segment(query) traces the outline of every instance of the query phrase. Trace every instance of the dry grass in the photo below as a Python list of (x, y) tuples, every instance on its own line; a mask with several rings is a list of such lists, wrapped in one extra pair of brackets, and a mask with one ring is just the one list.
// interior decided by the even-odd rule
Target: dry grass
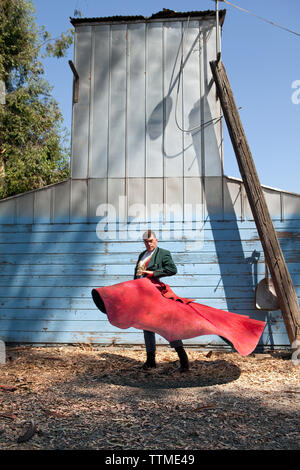
[(94, 347), (84, 346), (10, 348), (6, 365), (0, 365), (0, 450), (11, 449), (105, 449), (110, 450), (237, 449), (300, 449), (299, 403), (300, 393), (299, 381), (300, 368), (284, 355), (277, 353), (242, 357), (235, 353), (208, 352), (186, 348), (191, 362), (191, 371), (185, 374), (179, 374), (176, 353), (168, 347), (159, 347), (157, 355), (158, 367), (154, 370), (144, 372), (141, 368), (145, 356), (144, 347)]

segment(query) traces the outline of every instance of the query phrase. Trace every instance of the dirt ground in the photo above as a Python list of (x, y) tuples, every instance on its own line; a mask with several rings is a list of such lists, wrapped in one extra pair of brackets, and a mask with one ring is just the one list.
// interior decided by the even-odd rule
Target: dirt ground
[(277, 352), (240, 357), (237, 353), (201, 350), (193, 348), (186, 348), (192, 366), (188, 373), (180, 374), (177, 354), (167, 346), (159, 347), (157, 355), (158, 368), (150, 371), (142, 371), (141, 366), (145, 359), (144, 347), (95, 347), (88, 345), (59, 347), (8, 347), (6, 364), (0, 365), (0, 450), (84, 450), (190, 450), (207, 449), (260, 450), (277, 449), (294, 450), (300, 448), (300, 365), (296, 365), (288, 352)]

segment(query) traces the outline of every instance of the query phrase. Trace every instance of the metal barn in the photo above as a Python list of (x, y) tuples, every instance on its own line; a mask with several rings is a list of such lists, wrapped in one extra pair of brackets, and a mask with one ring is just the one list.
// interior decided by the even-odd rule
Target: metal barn
[[(255, 287), (265, 275), (264, 254), (245, 192), (242, 180), (225, 176), (223, 170), (222, 128), (221, 109), (209, 64), (217, 55), (217, 23), (221, 33), (226, 11), (220, 11), (218, 23), (213, 11), (178, 13), (163, 11), (149, 17), (76, 18), (70, 20), (75, 29), (73, 105), (71, 176), (67, 181), (0, 201), (0, 339), (6, 342), (38, 344), (58, 343), (143, 344), (143, 333), (135, 329), (121, 330), (114, 328), (96, 308), (91, 297), (92, 288), (132, 279), (137, 256), (143, 249), (141, 238), (144, 229), (150, 227), (156, 231), (160, 246), (170, 250), (178, 269), (178, 275), (164, 279), (178, 295), (194, 299), (200, 303), (250, 316), (267, 322), (260, 346), (267, 348), (288, 346), (289, 342), (281, 311), (264, 311), (255, 309)], [(264, 195), (296, 290), (300, 294), (299, 232), (300, 228), (300, 195), (263, 186)], [(203, 336), (184, 341), (191, 345), (227, 346), (218, 336)], [(158, 343), (167, 343), (158, 337)]]

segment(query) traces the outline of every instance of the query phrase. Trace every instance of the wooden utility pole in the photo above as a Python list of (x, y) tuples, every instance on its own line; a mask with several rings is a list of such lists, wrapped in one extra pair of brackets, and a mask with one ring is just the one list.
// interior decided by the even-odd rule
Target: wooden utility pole
[(248, 143), (245, 134), (224, 65), (221, 60), (210, 62), (211, 68), (224, 115), (243, 181), (249, 202), (270, 272), (291, 345), (295, 340), (300, 339), (300, 313), (297, 295), (281, 249), (273, 223), (268, 209)]

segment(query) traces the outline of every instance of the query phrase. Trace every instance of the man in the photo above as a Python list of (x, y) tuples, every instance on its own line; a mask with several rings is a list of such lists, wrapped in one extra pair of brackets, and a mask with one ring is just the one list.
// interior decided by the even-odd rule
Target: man
[[(158, 278), (175, 275), (177, 273), (177, 269), (172, 259), (170, 251), (157, 247), (158, 241), (154, 232), (149, 230), (143, 234), (143, 238), (146, 250), (141, 253), (140, 254), (135, 268), (134, 279), (137, 279), (141, 277)], [(147, 359), (143, 367), (145, 369), (156, 367), (155, 356), (156, 348), (155, 333), (153, 332), (144, 330), (144, 337), (146, 349)], [(189, 370), (189, 362), (181, 340), (170, 342), (170, 346), (174, 348), (178, 354), (180, 361), (180, 372), (184, 372)]]

